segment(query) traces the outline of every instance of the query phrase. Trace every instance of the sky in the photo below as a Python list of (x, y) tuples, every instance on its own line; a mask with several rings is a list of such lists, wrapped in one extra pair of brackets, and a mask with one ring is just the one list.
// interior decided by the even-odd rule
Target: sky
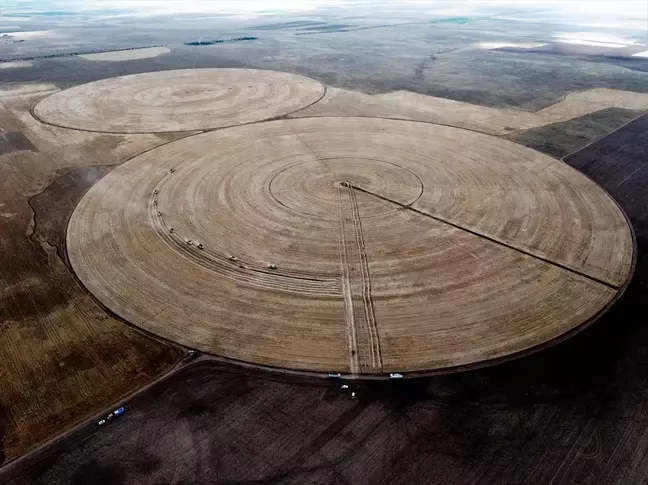
[(312, 14), (337, 8), (341, 9), (369, 11), (377, 15), (401, 11), (418, 11), (431, 17), (497, 15), (505, 19), (523, 22), (536, 22), (648, 31), (648, 0), (420, 0), (0, 0), (5, 16), (4, 21), (23, 21), (37, 14), (51, 15), (59, 12), (90, 16), (136, 16), (171, 15), (195, 13), (229, 15), (251, 18), (277, 14)]
[(648, 8), (646, 0), (485, 0), (0, 0), (0, 5), (4, 6), (5, 11), (57, 10), (79, 12), (115, 10), (137, 12), (181, 11), (208, 12), (255, 12), (276, 11), (292, 12), (311, 11), (326, 7), (340, 6), (355, 7), (375, 7), (406, 8), (416, 6), (433, 10), (443, 10), (449, 8), (465, 11), (482, 11), (502, 7), (535, 9), (539, 8), (553, 10), (554, 12), (595, 14), (602, 13), (617, 15), (627, 13), (645, 15)]

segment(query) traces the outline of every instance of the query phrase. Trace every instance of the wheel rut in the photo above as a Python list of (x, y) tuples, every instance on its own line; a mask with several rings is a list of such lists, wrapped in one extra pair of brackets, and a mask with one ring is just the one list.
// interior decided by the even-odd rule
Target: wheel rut
[(366, 253), (361, 217), (354, 188), (349, 182), (342, 182), (337, 190), (339, 207), (338, 214), (340, 221), (340, 242), (343, 268), (342, 273), (347, 324), (350, 328), (351, 356), (353, 363), (352, 370), (356, 365), (360, 373), (381, 373), (383, 367), (380, 340), (371, 291), (371, 278), (368, 260)]

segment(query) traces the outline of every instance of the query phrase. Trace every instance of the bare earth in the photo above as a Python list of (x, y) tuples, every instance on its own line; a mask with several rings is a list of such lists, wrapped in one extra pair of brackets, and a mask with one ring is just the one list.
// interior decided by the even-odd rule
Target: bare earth
[(84, 59), (94, 61), (110, 61), (114, 62), (117, 61), (136, 60), (155, 57), (172, 51), (166, 47), (150, 47), (152, 48), (133, 49), (118, 51), (105, 52), (93, 54), (87, 54), (78, 56)]
[(612, 199), (588, 179), (561, 162), (514, 143), (464, 130), (414, 122), (359, 118), (316, 118), (263, 123), (198, 135), (152, 151), (117, 168), (89, 191), (72, 216), (68, 231), (68, 249), (73, 269), (94, 295), (122, 317), (160, 336), (218, 355), (257, 364), (312, 371), (362, 373), (425, 371), (473, 364), (518, 353), (555, 339), (592, 319), (614, 299), (631, 274), (634, 242), (627, 221)]
[(30, 201), (60, 176), (78, 167), (100, 164), (115, 165), (134, 155), (168, 141), (170, 136), (145, 135), (133, 136), (100, 135), (42, 125), (29, 114), (31, 103), (56, 90), (55, 86), (43, 84), (10, 87), (0, 93), (0, 206), (0, 363), (0, 463), (19, 456), (36, 444), (51, 437), (140, 387), (180, 359), (178, 351), (138, 332), (104, 312), (74, 277), (57, 253), (57, 248), (38, 238)]
[[(140, 327), (186, 345), (255, 364), (318, 372), (341, 371), (358, 377), (397, 371), (430, 371), (486, 362), (555, 341), (582, 327), (608, 308), (625, 286), (633, 265), (633, 239), (622, 212), (600, 188), (557, 160), (491, 136), (431, 124), (338, 116), (409, 118), (497, 134), (553, 122), (611, 106), (644, 109), (644, 95), (605, 90), (576, 94), (538, 113), (494, 109), (400, 92), (376, 96), (328, 89), (318, 83), (300, 76), (249, 70), (191, 70), (128, 76), (61, 91), (51, 84), (14, 84), (0, 87), (0, 259), (2, 263), (0, 315), (4, 367), (0, 367), (0, 462), (14, 458), (140, 387), (177, 362), (179, 351), (135, 330), (101, 308), (60, 259), (65, 221), (83, 191), (114, 166), (136, 156), (101, 180), (82, 201), (71, 220), (67, 241), (77, 274), (100, 301)], [(254, 124), (196, 136), (158, 148), (182, 135), (167, 132), (217, 128), (246, 123)], [(316, 118), (255, 123), (292, 114)], [(34, 209), (55, 221), (36, 218)]]
[(568, 95), (564, 101), (535, 112), (506, 108), (493, 108), (405, 91), (376, 95), (368, 95), (363, 93), (335, 88), (328, 88), (326, 96), (316, 105), (297, 113), (292, 117), (335, 116), (365, 116), (416, 120), (459, 127), (494, 135), (503, 135), (566, 121), (608, 108), (620, 108), (643, 111), (648, 110), (648, 95), (639, 93), (606, 89), (596, 89)]
[(33, 66), (32, 62), (28, 61), (15, 61), (11, 62), (6, 62), (0, 63), (0, 69), (4, 69), (25, 68)]
[(220, 128), (264, 120), (286, 115), (306, 107), (320, 100), (325, 93), (325, 88), (318, 82), (298, 75), (268, 71), (244, 69), (192, 69), (131, 75), (103, 80), (75, 87), (55, 94), (38, 103), (34, 109), (35, 116), (43, 121), (54, 125), (90, 131), (121, 133), (141, 133), (187, 131)]

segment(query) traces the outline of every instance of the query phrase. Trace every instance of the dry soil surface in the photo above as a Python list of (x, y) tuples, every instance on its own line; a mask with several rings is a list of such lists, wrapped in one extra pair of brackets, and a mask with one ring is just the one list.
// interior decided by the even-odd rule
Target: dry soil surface
[(425, 123), (361, 118), (315, 118), (267, 122), (198, 135), (155, 149), (120, 166), (91, 189), (75, 210), (68, 227), (68, 250), (73, 269), (92, 293), (121, 317), (160, 336), (217, 355), (262, 365), (321, 372), (338, 371), (356, 375), (435, 370), (470, 365), (515, 354), (547, 343), (591, 321), (615, 299), (631, 274), (634, 248), (631, 229), (616, 203), (598, 186), (562, 162), (522, 146), (487, 135)]
[(87, 60), (96, 61), (110, 61), (114, 62), (121, 61), (145, 59), (154, 57), (171, 52), (170, 48), (164, 47), (150, 47), (152, 48), (133, 49), (98, 53), (81, 55), (79, 57)]
[(59, 92), (38, 103), (33, 110), (36, 117), (45, 122), (58, 126), (90, 131), (118, 133), (136, 133), (169, 132), (213, 129), (259, 121), (283, 116), (304, 108), (320, 100), (325, 95), (325, 87), (316, 81), (299, 75), (269, 71), (245, 69), (188, 69), (182, 70), (157, 72), (112, 78), (78, 86)]
[(405, 91), (374, 95), (334, 88), (328, 88), (326, 96), (318, 103), (309, 108), (294, 114), (293, 117), (332, 116), (366, 116), (415, 120), (442, 124), (459, 127), (495, 135), (504, 135), (523, 130), (527, 130), (570, 120), (608, 108), (619, 108), (640, 111), (648, 111), (648, 95), (634, 92), (605, 89), (595, 89), (567, 95), (563, 101), (535, 112), (509, 108), (493, 108)]
[[(55, 180), (81, 167), (96, 165), (115, 165), (134, 155), (169, 141), (177, 136), (140, 135), (136, 136), (100, 135), (42, 125), (30, 115), (29, 108), (34, 102), (57, 89), (53, 84), (14, 85), (0, 91), (0, 169), (0, 324), (0, 463), (17, 457), (38, 443), (51, 437), (140, 387), (171, 366), (179, 359), (179, 351), (142, 334), (105, 312), (78, 282), (40, 230), (48, 224), (38, 217), (34, 220), (33, 207), (47, 206), (50, 215), (60, 214), (60, 230), (76, 202), (93, 182), (87, 176), (70, 179), (61, 198), (53, 197), (46, 201), (41, 196)], [(63, 234), (57, 234), (50, 241), (59, 241)]]

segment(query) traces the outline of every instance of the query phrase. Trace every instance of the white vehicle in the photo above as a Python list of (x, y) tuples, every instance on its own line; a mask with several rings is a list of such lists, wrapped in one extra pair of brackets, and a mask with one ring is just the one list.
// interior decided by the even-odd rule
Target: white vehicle
[(402, 374), (398, 373), (390, 373), (390, 379), (402, 379), (404, 376)]

